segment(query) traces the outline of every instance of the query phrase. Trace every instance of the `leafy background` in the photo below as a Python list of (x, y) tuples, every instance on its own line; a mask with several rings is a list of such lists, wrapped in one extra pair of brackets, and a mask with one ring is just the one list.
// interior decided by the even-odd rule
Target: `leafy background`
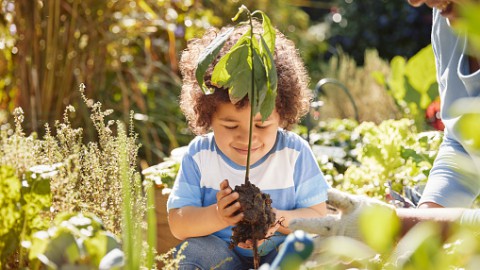
[[(266, 12), (277, 27), (295, 41), (312, 77), (312, 85), (331, 71), (328, 60), (333, 56), (354, 55), (353, 60), (361, 65), (363, 61), (363, 51), (367, 48), (379, 51), (379, 58), (387, 61), (395, 55), (410, 56), (424, 46), (425, 42), (407, 42), (396, 37), (397, 31), (372, 31), (377, 22), (365, 20), (377, 16), (363, 16), (356, 5), (368, 5), (362, 1), (352, 1), (348, 4), (343, 1), (292, 1), (264, 0), (245, 3), (216, 1), (190, 1), (123, 0), (91, 1), (69, 0), (50, 1), (2, 0), (0, 4), (0, 109), (4, 110), (2, 121), (13, 121), (4, 115), (11, 113), (15, 107), (21, 106), (25, 113), (24, 129), (28, 132), (44, 133), (44, 123), (53, 125), (54, 121), (61, 118), (65, 107), (71, 103), (77, 111), (70, 116), (74, 125), (79, 126), (88, 122), (88, 110), (82, 103), (77, 89), (80, 83), (86, 84), (86, 95), (90, 98), (101, 101), (106, 107), (114, 109), (114, 118), (128, 122), (130, 110), (134, 110), (135, 127), (142, 145), (140, 150), (141, 164), (144, 168), (162, 161), (174, 148), (186, 144), (192, 137), (178, 108), (177, 100), (181, 81), (178, 69), (178, 57), (189, 39), (202, 34), (205, 29), (212, 26), (219, 27), (230, 23), (240, 5), (244, 4), (251, 10), (259, 9)], [(369, 1), (370, 12), (382, 14), (382, 22), (402, 31), (403, 35), (412, 36), (421, 29), (428, 31), (429, 11), (413, 9), (401, 1), (387, 2)], [(335, 40), (339, 36), (348, 38), (352, 44), (363, 44), (354, 49), (344, 45), (338, 46)], [(85, 140), (95, 139), (94, 128), (85, 128)], [(331, 20), (336, 14), (342, 14), (342, 18), (348, 21), (348, 27), (342, 27), (343, 23)], [(387, 55), (381, 50), (388, 47), (398, 50)], [(421, 40), (429, 40), (427, 35)], [(382, 118), (390, 118), (391, 114)]]

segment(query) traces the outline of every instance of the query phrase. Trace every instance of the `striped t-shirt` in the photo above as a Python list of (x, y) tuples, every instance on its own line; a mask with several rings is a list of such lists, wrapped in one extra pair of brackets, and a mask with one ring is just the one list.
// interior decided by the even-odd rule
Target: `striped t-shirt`
[[(289, 210), (309, 207), (326, 201), (328, 185), (307, 142), (295, 133), (278, 129), (276, 141), (272, 149), (262, 158), (250, 167), (250, 181), (263, 192), (269, 194), (272, 201), (272, 207), (281, 210)], [(219, 190), (219, 183), (227, 178), (231, 187), (243, 184), (245, 180), (245, 166), (241, 166), (235, 163), (219, 150), (212, 132), (203, 136), (199, 136), (190, 143), (182, 161), (181, 166), (167, 204), (168, 210), (188, 206), (205, 207), (216, 203), (216, 194)], [(260, 255), (265, 255), (284, 241), (285, 235), (278, 234), (264, 242), (263, 246), (259, 247)], [(230, 226), (213, 234), (229, 242), (232, 232)], [(236, 247), (237, 252), (245, 256), (253, 256), (252, 251)]]

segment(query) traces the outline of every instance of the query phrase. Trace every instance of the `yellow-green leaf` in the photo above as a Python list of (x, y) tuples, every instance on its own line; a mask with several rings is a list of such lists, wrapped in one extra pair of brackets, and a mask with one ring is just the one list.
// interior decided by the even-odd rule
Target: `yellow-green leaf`
[(363, 234), (364, 239), (367, 244), (378, 252), (383, 253), (392, 249), (395, 243), (395, 239), (398, 234), (400, 227), (400, 223), (398, 217), (395, 215), (394, 210), (386, 207), (370, 207), (365, 209), (365, 210), (360, 217), (360, 229)]
[(434, 56), (432, 46), (428, 45), (417, 53), (413, 57), (409, 59), (405, 68), (405, 74), (409, 82), (415, 90), (423, 94), (427, 93), (431, 85), (436, 83), (436, 70)]

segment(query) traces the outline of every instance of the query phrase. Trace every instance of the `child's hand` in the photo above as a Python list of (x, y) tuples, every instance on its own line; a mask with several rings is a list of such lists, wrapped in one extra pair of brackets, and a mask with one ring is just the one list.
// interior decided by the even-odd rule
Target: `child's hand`
[[(258, 240), (257, 243), (257, 247), (261, 245), (264, 241), (275, 234), (275, 233), (281, 225), (281, 223), (280, 222), (276, 222), (273, 226), (269, 228), (265, 237), (265, 239)], [(238, 246), (245, 249), (253, 249), (254, 244), (253, 241), (254, 240), (247, 240), (246, 242), (238, 243)]]
[(216, 193), (217, 203), (217, 213), (220, 218), (225, 224), (227, 226), (233, 226), (241, 220), (242, 220), (244, 215), (241, 211), (241, 205), (237, 200), (239, 196), (238, 192), (233, 192), (229, 185), (228, 180), (224, 179), (220, 184), (220, 190)]

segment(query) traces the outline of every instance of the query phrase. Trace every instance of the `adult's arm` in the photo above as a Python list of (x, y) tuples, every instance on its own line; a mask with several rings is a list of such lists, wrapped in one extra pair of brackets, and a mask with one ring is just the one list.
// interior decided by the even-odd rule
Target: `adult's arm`
[(480, 225), (480, 209), (452, 208), (434, 208), (428, 209), (406, 208), (396, 208), (379, 200), (364, 196), (354, 195), (331, 188), (328, 192), (328, 203), (338, 209), (340, 213), (333, 215), (328, 215), (322, 218), (300, 219), (295, 219), (290, 222), (290, 229), (295, 230), (303, 230), (307, 232), (316, 234), (321, 237), (336, 236), (345, 236), (355, 238), (361, 240), (362, 238), (359, 228), (359, 218), (365, 210), (371, 207), (380, 207), (385, 209), (391, 214), (393, 218), (399, 218), (401, 225), (401, 237), (405, 234), (418, 223), (426, 221), (433, 221), (441, 224), (443, 237), (447, 235), (448, 231), (453, 224), (457, 222), (467, 225)]

